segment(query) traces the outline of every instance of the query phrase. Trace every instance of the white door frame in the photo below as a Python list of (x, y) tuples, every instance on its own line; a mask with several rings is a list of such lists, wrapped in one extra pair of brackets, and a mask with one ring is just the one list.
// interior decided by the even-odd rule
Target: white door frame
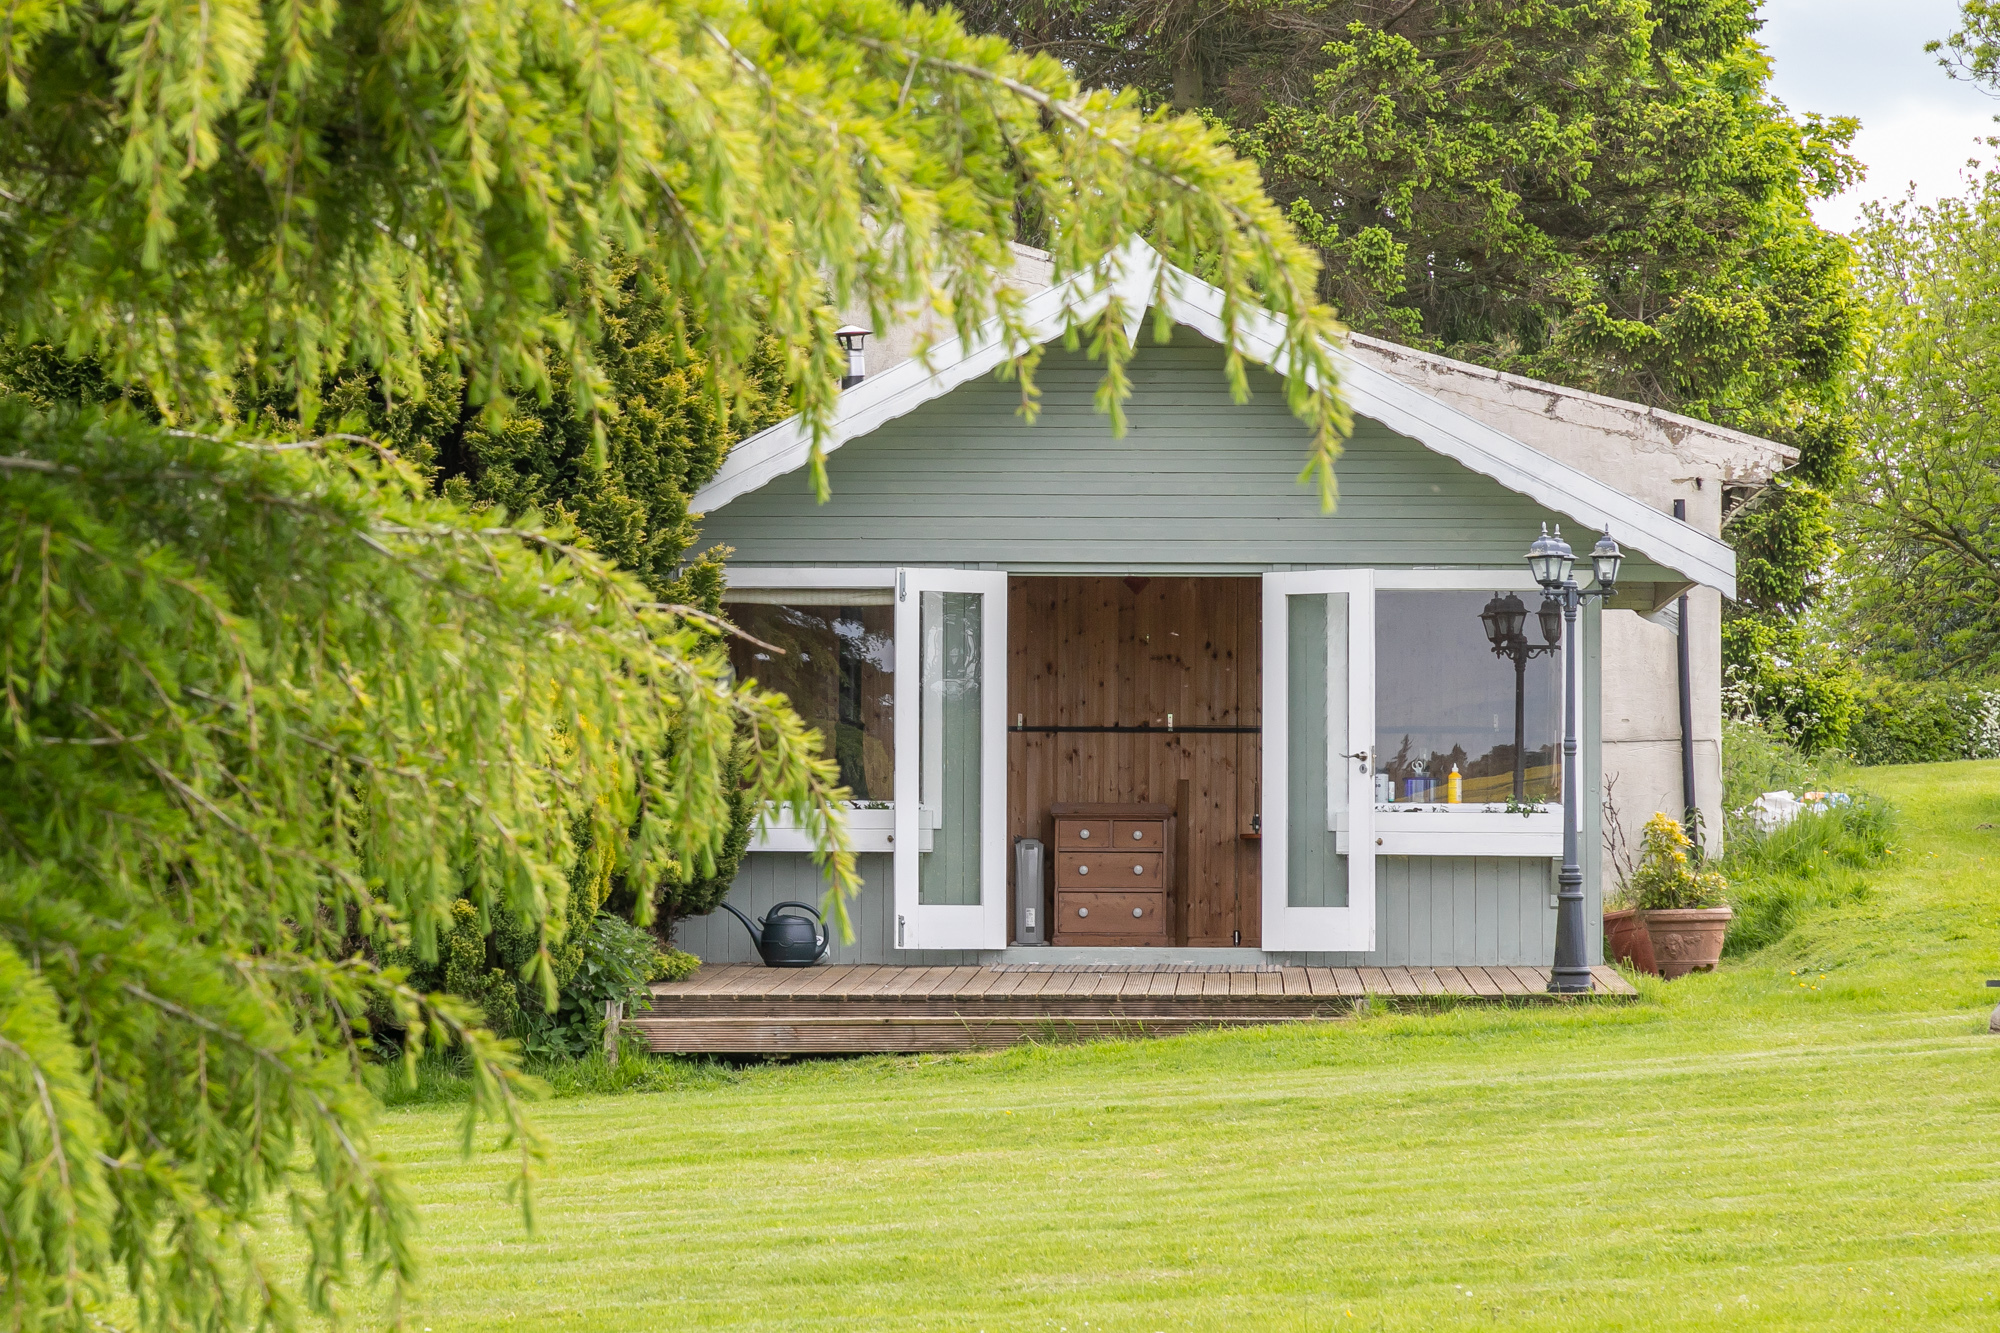
[[(894, 874), (895, 948), (904, 949), (993, 950), (1007, 947), (1006, 868), (1007, 733), (1006, 728), (1008, 575), (1003, 571), (903, 567), (896, 573)], [(926, 777), (934, 788), (938, 774), (928, 773), (921, 739), (924, 710), (932, 705), (922, 687), (921, 596), (925, 591), (981, 594), (981, 648), (979, 902), (973, 905), (922, 904), (919, 900), (921, 857), (931, 842), (942, 812), (922, 805)]]
[[(1367, 952), (1375, 949), (1376, 919), (1373, 751), (1375, 696), (1374, 570), (1350, 569), (1271, 573), (1263, 575), (1262, 637), (1261, 944), (1269, 952)], [(1357, 748), (1350, 754), (1329, 753), (1327, 830), (1346, 837), (1348, 900), (1347, 907), (1293, 907), (1289, 905), (1289, 730), (1288, 703), (1289, 596), (1347, 593), (1345, 693), (1340, 697), (1329, 651), (1327, 718), (1346, 717), (1346, 737)], [(1335, 765), (1345, 765), (1347, 800), (1338, 803)], [(1335, 624), (1329, 607), (1328, 630), (1331, 650)]]

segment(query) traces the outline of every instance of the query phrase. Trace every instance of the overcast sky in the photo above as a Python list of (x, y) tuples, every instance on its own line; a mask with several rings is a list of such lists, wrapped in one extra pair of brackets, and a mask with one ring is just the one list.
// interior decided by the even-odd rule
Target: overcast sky
[(1921, 200), (1962, 193), (1961, 175), (1969, 156), (1990, 162), (1994, 154), (1978, 141), (2000, 131), (1994, 123), (2000, 100), (1948, 76), (1923, 49), (1925, 42), (1946, 37), (1956, 25), (1957, 0), (1764, 0), (1762, 40), (1773, 58), (1772, 92), (1796, 112), (1857, 115), (1863, 125), (1853, 147), (1868, 169), (1867, 180), (1851, 191), (1814, 209), (1820, 223), (1844, 232), (1857, 223), (1864, 200), (1899, 197), (1914, 183)]

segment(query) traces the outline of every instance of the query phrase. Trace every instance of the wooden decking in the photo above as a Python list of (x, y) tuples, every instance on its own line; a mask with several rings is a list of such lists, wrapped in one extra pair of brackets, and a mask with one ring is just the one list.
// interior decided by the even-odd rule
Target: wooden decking
[[(1333, 968), (1167, 964), (1131, 967), (1105, 964), (1000, 966), (924, 967), (849, 965), (780, 970), (744, 964), (703, 969), (688, 981), (654, 985), (653, 1010), (626, 1019), (658, 1052), (768, 1054), (942, 1051), (1010, 1045), (1024, 1040), (1172, 1034), (1198, 1028), (1322, 1020), (1350, 1013), (1365, 996), (1393, 997), (1412, 1002), (1563, 1002), (1547, 992), (1549, 969), (1528, 967)], [(1611, 968), (1592, 968), (1595, 996), (1632, 996), (1635, 990)]]

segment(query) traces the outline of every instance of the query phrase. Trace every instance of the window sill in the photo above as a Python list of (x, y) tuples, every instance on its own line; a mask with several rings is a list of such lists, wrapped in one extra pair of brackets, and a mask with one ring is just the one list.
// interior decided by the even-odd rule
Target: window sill
[[(891, 853), (894, 849), (894, 809), (885, 804), (868, 807), (851, 805), (846, 809), (850, 848), (857, 853)], [(811, 835), (796, 823), (788, 809), (772, 809), (767, 812), (768, 822), (761, 832), (754, 831), (747, 851), (764, 852), (810, 853), (815, 850)], [(930, 830), (923, 830), (923, 842), (929, 843)]]
[[(1500, 806), (1430, 805), (1378, 805), (1375, 812), (1376, 854), (1397, 856), (1492, 857), (1556, 857), (1562, 853), (1562, 815), (1558, 808), (1524, 814), (1507, 812)], [(1337, 851), (1345, 852), (1346, 834), (1337, 835)]]

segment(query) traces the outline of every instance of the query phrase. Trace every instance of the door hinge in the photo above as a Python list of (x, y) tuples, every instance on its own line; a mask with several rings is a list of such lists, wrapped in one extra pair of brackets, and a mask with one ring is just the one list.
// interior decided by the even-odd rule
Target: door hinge
[(897, 921), (897, 945), (898, 949), (907, 947), (905, 942), (906, 938), (906, 918), (899, 915)]
[(899, 602), (905, 601), (907, 597), (907, 590), (906, 583), (907, 575), (905, 571), (899, 570), (897, 574), (897, 597)]

